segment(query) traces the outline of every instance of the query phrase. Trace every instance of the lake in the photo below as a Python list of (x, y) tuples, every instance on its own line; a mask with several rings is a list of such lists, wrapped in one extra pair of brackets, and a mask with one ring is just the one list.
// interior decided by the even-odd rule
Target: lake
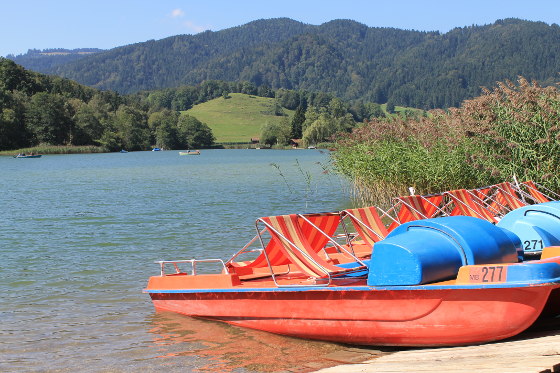
[(159, 266), (153, 262), (161, 259), (228, 258), (254, 236), (256, 217), (299, 212), (336, 211), (349, 206), (349, 186), (331, 170), (328, 152), (316, 150), (203, 150), (201, 156), (181, 156), (175, 151), (71, 155), (46, 155), (39, 159), (19, 159), (0, 157), (0, 204), (5, 212), (0, 224), (0, 292), (0, 371), (226, 371), (244, 372), (281, 370), (296, 366), (322, 367), (322, 356), (342, 348), (335, 344), (299, 340), (168, 313), (155, 313), (148, 295), (141, 293), (149, 276), (159, 274)]

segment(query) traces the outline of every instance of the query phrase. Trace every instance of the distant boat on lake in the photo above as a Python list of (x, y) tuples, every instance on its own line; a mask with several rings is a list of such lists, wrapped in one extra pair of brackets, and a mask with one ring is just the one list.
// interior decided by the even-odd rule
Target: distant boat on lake
[(153, 148), (152, 151), (161, 151), (161, 149), (156, 147), (157, 148)]
[(123, 149), (119, 152), (122, 153), (128, 153), (128, 151)]
[(189, 150), (185, 152), (179, 152), (180, 155), (199, 155), (202, 153), (198, 150)]
[(12, 158), (39, 158), (43, 155), (39, 154), (35, 154), (31, 153), (29, 154), (21, 153), (17, 155), (12, 156), (14, 157)]

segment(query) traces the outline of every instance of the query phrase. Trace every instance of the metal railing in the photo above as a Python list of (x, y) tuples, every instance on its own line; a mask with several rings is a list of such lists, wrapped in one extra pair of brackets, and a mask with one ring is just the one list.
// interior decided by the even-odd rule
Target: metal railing
[(227, 275), (229, 272), (223, 260), (221, 259), (189, 259), (187, 260), (172, 260), (156, 261), (155, 263), (160, 264), (160, 275), (165, 277), (165, 264), (172, 264), (175, 270), (175, 274), (187, 273), (182, 271), (181, 270), (178, 264), (185, 263), (190, 263), (191, 267), (191, 275), (197, 275), (197, 263), (220, 263), (224, 271)]

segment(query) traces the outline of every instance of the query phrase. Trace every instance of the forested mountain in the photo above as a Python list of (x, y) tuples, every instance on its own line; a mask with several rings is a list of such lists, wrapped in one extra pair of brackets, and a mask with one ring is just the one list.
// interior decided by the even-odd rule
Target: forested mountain
[(104, 51), (101, 49), (92, 48), (68, 49), (58, 48), (56, 49), (47, 49), (41, 50), (35, 49), (31, 49), (26, 53), (15, 56), (10, 54), (6, 57), (27, 69), (39, 72), (45, 72), (49, 71), (56, 66), (75, 61), (87, 56)]
[(500, 20), (491, 25), (456, 28), (446, 33), (413, 31), (388, 28), (372, 28), (350, 20), (336, 20), (317, 26), (305, 24), (286, 18), (254, 21), (245, 25), (216, 32), (207, 31), (196, 35), (183, 35), (116, 48), (52, 68), (49, 72), (98, 88), (115, 90), (122, 93), (195, 84), (212, 79), (235, 82), (248, 81), (258, 86), (266, 85), (273, 89), (281, 88), (328, 92), (347, 100), (359, 100), (425, 108), (457, 106), (465, 99), (479, 95), (481, 86), (493, 87), (496, 81), (515, 80), (519, 75), (548, 84), (555, 82), (560, 71), (560, 26), (514, 19)]
[[(122, 93), (130, 93), (141, 90), (148, 90), (197, 84), (204, 80), (213, 78), (206, 78), (195, 80), (186, 78), (187, 74), (195, 68), (206, 65), (215, 58), (222, 56), (231, 56), (234, 52), (244, 51), (247, 55), (254, 49), (284, 41), (296, 35), (303, 33), (308, 26), (292, 20), (283, 19), (257, 21), (241, 26), (217, 32), (207, 31), (194, 36), (186, 35), (175, 36), (156, 41), (152, 40), (114, 49), (71, 64), (59, 67), (47, 72), (63, 76), (97, 88), (115, 90)], [(235, 65), (241, 66), (245, 61), (235, 61)], [(238, 81), (235, 77), (229, 81)], [(222, 74), (229, 77), (233, 74)]]
[[(188, 115), (157, 107), (152, 108), (138, 97), (124, 96), (112, 91), (102, 91), (82, 85), (70, 80), (29, 71), (9, 60), (0, 57), (0, 150), (16, 149), (44, 145), (72, 145), (76, 146), (97, 145), (108, 151), (123, 149), (136, 150), (145, 150), (154, 144), (171, 148), (180, 148), (208, 146), (213, 143), (213, 136), (208, 126)], [(210, 91), (207, 86), (199, 85), (201, 98)]]

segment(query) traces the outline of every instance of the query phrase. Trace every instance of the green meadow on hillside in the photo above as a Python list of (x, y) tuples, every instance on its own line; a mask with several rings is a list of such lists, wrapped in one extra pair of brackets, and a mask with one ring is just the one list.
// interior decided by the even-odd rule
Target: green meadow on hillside
[[(274, 114), (275, 108), (274, 99), (254, 96), (238, 93), (231, 93), (228, 99), (221, 97), (195, 106), (186, 113), (195, 117), (202, 122), (206, 123), (213, 131), (217, 143), (240, 142), (249, 142), (251, 138), (259, 138), (262, 126), (267, 123), (278, 122), (283, 118)], [(294, 113), (292, 110), (283, 109), (284, 113), (289, 116), (290, 120)]]

